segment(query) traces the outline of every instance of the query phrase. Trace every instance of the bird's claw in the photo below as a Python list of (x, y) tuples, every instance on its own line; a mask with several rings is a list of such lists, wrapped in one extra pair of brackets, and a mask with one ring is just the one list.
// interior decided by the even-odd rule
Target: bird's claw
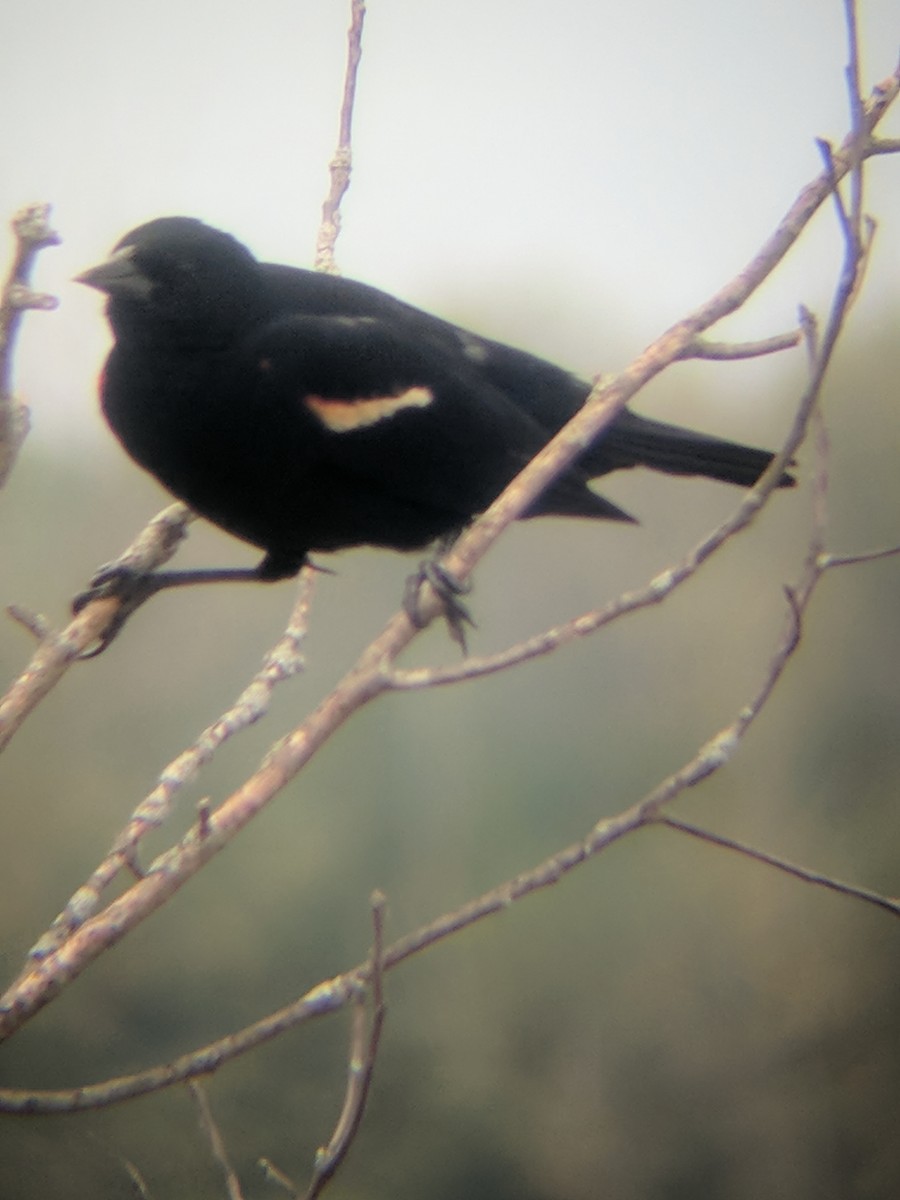
[(76, 595), (71, 602), (72, 613), (76, 615), (88, 604), (94, 600), (113, 597), (121, 597), (133, 584), (135, 579), (140, 577), (140, 571), (112, 561), (103, 565), (91, 577), (88, 588)]
[(77, 594), (71, 602), (72, 613), (77, 616), (87, 605), (96, 600), (114, 598), (119, 600), (119, 606), (106, 629), (97, 638), (98, 643), (93, 649), (80, 653), (79, 659), (86, 660), (96, 657), (104, 651), (116, 637), (127, 620), (137, 608), (159, 590), (160, 584), (152, 573), (140, 571), (123, 563), (106, 563), (94, 574), (87, 589)]
[(461, 649), (463, 653), (467, 654), (466, 625), (476, 628), (476, 624), (467, 607), (459, 597), (471, 591), (471, 584), (459, 579), (436, 560), (428, 560), (420, 564), (419, 569), (408, 579), (404, 596), (403, 608), (416, 628), (423, 628), (427, 623), (422, 614), (419, 601), (421, 586), (427, 582), (442, 601), (444, 608), (444, 615), (451, 638)]

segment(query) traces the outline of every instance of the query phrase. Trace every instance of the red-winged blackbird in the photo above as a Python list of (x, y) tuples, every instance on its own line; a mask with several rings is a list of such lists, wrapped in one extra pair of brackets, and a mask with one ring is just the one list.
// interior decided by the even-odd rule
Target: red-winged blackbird
[[(458, 530), (493, 500), (527, 462), (584, 403), (590, 385), (544, 360), (463, 330), (358, 282), (281, 265), (259, 263), (239, 241), (194, 219), (172, 216), (147, 223), (123, 237), (108, 261), (80, 275), (79, 281), (109, 294), (107, 313), (116, 340), (102, 376), (103, 414), (130, 455), (192, 509), (226, 530), (266, 551), (255, 577), (270, 580), (296, 574), (309, 553), (367, 544), (409, 551)], [(589, 489), (588, 480), (619, 468), (642, 465), (673, 474), (700, 475), (750, 487), (771, 461), (771, 454), (624, 412), (527, 513), (633, 520), (630, 516)]]

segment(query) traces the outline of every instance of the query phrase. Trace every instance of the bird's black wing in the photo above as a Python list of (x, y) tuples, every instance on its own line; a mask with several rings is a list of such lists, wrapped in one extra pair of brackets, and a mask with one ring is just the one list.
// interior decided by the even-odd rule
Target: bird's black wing
[(272, 316), (293, 314), (371, 317), (381, 321), (419, 346), (431, 346), (467, 373), (475, 372), (483, 382), (502, 392), (549, 435), (558, 431), (582, 406), (591, 388), (575, 375), (528, 352), (488, 339), (404, 302), (372, 286), (341, 277), (275, 264), (262, 264), (261, 271)]
[[(547, 440), (547, 431), (464, 361), (428, 341), (414, 340), (392, 323), (372, 317), (294, 315), (277, 319), (254, 331), (240, 349), (241, 358), (252, 367), (255, 377), (249, 404), (254, 422), (274, 432), (265, 453), (272, 475), (284, 482), (285, 530), (298, 527), (311, 548), (328, 549), (364, 542), (408, 548), (460, 527), (489, 504)], [(626, 515), (588, 489), (586, 477), (575, 471), (552, 488), (533, 511), (625, 519)]]
[[(590, 385), (576, 375), (530, 353), (478, 335), (403, 302), (371, 286), (347, 279), (268, 263), (262, 269), (266, 284), (266, 293), (274, 311), (327, 315), (366, 316), (384, 321), (421, 347), (429, 346), (453, 362), (466, 376), (476, 375), (481, 383), (503, 394), (550, 438), (580, 409), (590, 392)], [(772, 456), (768, 452), (638, 415), (626, 409), (580, 459), (582, 474), (592, 478), (616, 470), (642, 465), (671, 474), (698, 475), (750, 487), (766, 468)], [(794, 480), (785, 474), (781, 486), (790, 485)]]

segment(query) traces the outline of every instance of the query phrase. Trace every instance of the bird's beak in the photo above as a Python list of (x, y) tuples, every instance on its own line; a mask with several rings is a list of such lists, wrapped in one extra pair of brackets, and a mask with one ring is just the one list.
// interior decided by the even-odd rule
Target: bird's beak
[(109, 260), (89, 269), (74, 277), (74, 281), (89, 286), (113, 296), (127, 296), (142, 300), (148, 299), (152, 291), (152, 281), (141, 272), (134, 260), (133, 247), (126, 247), (113, 254)]

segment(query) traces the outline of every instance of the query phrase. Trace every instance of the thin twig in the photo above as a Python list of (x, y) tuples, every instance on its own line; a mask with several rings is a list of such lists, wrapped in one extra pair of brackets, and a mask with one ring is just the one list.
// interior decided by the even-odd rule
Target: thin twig
[(809, 869), (741, 842), (696, 826), (667, 814), (660, 814), (656, 823), (720, 847), (732, 850), (751, 859), (773, 867), (805, 882), (829, 889), (876, 906), (900, 917), (900, 900), (848, 883)]
[(845, 237), (853, 238), (853, 224), (843, 199), (839, 184), (839, 178), (835, 169), (832, 146), (828, 140), (823, 138), (816, 138), (816, 144), (831, 179), (833, 199), (840, 226)]
[(39, 642), (44, 641), (50, 633), (52, 628), (49, 621), (43, 614), (34, 612), (15, 604), (11, 604), (6, 607), (6, 612), (9, 617), (24, 628)]
[(863, 189), (863, 173), (862, 169), (865, 133), (863, 103), (860, 91), (861, 62), (857, 22), (857, 6), (855, 0), (844, 0), (845, 22), (847, 30), (848, 54), (848, 64), (845, 71), (852, 129), (858, 133), (858, 140), (851, 148), (853, 159), (850, 181), (851, 195), (850, 220), (857, 249), (862, 245)]
[(207, 1138), (214, 1158), (223, 1171), (229, 1200), (243, 1200), (243, 1195), (238, 1177), (229, 1159), (225, 1143), (211, 1110), (205, 1088), (199, 1080), (190, 1080), (187, 1085), (190, 1094), (196, 1105), (201, 1128)]
[(131, 1184), (135, 1196), (140, 1200), (153, 1200), (151, 1192), (138, 1167), (129, 1159), (117, 1151), (113, 1151), (106, 1142), (94, 1133), (87, 1134), (94, 1144), (119, 1167), (123, 1168)]
[(383, 932), (386, 901), (383, 893), (376, 891), (371, 900), (373, 931), (373, 944), (367, 971), (371, 989), (372, 1005), (371, 1022), (367, 1017), (364, 995), (358, 994), (353, 1001), (352, 1030), (346, 1093), (341, 1113), (329, 1142), (317, 1151), (312, 1178), (304, 1200), (316, 1200), (346, 1157), (360, 1126), (368, 1097), (385, 1015), (383, 995)]
[(874, 155), (887, 154), (895, 154), (900, 153), (900, 138), (872, 138), (870, 144), (870, 154)]
[(266, 1157), (262, 1157), (256, 1161), (265, 1181), (274, 1183), (281, 1188), (294, 1200), (301, 1200), (299, 1191), (291, 1179)]
[(341, 228), (340, 205), (349, 185), (352, 166), (352, 124), (357, 76), (361, 55), (361, 43), (365, 11), (365, 0), (351, 0), (351, 24), (348, 33), (348, 53), (340, 118), (338, 145), (330, 167), (331, 182), (329, 192), (323, 205), (321, 221), (317, 237), (314, 264), (316, 270), (332, 274), (339, 273), (334, 256), (335, 244)]
[(25, 207), (15, 214), (11, 223), (16, 242), (13, 261), (0, 293), (0, 488), (8, 477), (20, 448), (28, 432), (30, 419), (28, 407), (13, 395), (12, 380), (14, 348), (23, 315), (26, 309), (50, 310), (57, 306), (57, 298), (32, 291), (30, 284), (31, 273), (38, 253), (44, 248), (59, 244), (59, 238), (49, 225), (50, 205), (36, 204)]
[(795, 347), (799, 342), (802, 335), (800, 330), (792, 330), (769, 338), (756, 341), (740, 343), (717, 342), (699, 338), (685, 347), (683, 351), (677, 356), (679, 360), (700, 359), (719, 361), (730, 361), (760, 357)]
[[(0, 1089), (0, 1112), (22, 1115), (47, 1115), (90, 1110), (112, 1106), (124, 1100), (156, 1092), (188, 1080), (210, 1075), (223, 1065), (311, 1019), (338, 1011), (366, 989), (365, 964), (314, 987), (293, 1002), (247, 1027), (158, 1067), (129, 1076), (124, 1076), (87, 1086), (53, 1091), (28, 1091), (20, 1089)], [(384, 970), (390, 966), (389, 952), (385, 954)]]
[(874, 562), (900, 555), (900, 545), (869, 551), (865, 551), (849, 554), (840, 555), (832, 553), (822, 553), (820, 564), (823, 569)]

